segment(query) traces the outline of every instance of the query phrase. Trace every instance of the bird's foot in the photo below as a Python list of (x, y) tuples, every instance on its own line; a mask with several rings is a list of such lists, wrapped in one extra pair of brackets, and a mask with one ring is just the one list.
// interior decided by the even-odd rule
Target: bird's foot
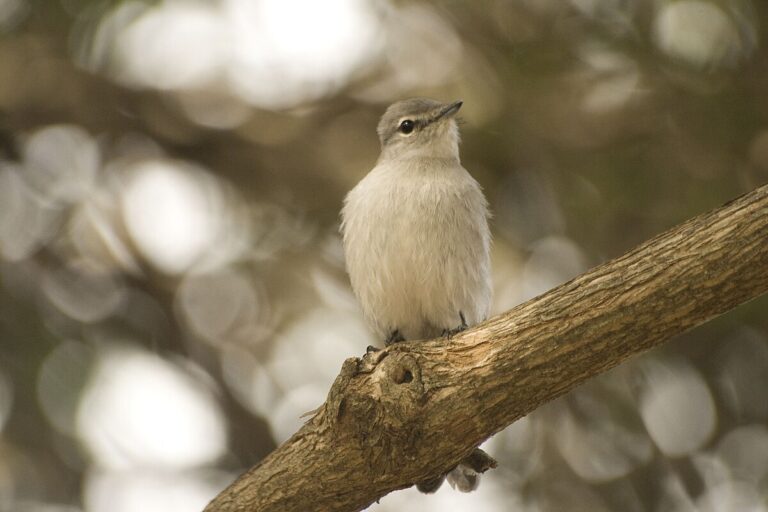
[(400, 342), (405, 340), (404, 336), (400, 333), (399, 329), (394, 329), (396, 330), (393, 330), (385, 341), (385, 346), (388, 346), (395, 343)]
[(443, 337), (450, 338), (455, 335), (467, 329), (468, 327), (463, 312), (459, 311), (459, 316), (461, 321), (460, 325), (455, 328), (451, 329), (444, 329), (442, 333)]
[(426, 494), (434, 493), (438, 490), (445, 478), (453, 488), (463, 492), (470, 492), (478, 488), (480, 475), (490, 469), (496, 468), (498, 464), (495, 459), (479, 448), (476, 448), (453, 469), (444, 475), (420, 482), (416, 485), (419, 491)]
[(475, 448), (471, 454), (464, 459), (452, 470), (447, 475), (446, 479), (452, 488), (456, 489), (462, 492), (470, 492), (474, 490), (478, 487), (481, 474), (490, 469), (496, 468), (498, 464), (495, 459), (479, 448)]
[(445, 475), (441, 475), (441, 476), (417, 483), (416, 486), (419, 491), (425, 494), (431, 494), (436, 492), (440, 487), (444, 481)]

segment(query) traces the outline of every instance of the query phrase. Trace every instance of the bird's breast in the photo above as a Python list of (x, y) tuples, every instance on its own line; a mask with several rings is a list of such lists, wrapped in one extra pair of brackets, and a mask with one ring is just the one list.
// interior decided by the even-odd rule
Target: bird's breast
[(383, 279), (389, 279), (422, 286), (427, 282), (439, 279), (446, 266), (451, 264), (451, 258), (460, 256), (464, 245), (473, 243), (485, 220), (484, 203), (482, 196), (474, 202), (480, 201), (483, 211), (479, 213), (473, 211), (471, 185), (459, 171), (471, 179), (464, 169), (453, 170), (439, 169), (411, 169), (406, 173), (383, 175), (363, 185), (367, 187), (356, 195), (356, 208), (360, 230), (367, 230), (366, 236), (360, 238), (360, 251), (364, 251)]

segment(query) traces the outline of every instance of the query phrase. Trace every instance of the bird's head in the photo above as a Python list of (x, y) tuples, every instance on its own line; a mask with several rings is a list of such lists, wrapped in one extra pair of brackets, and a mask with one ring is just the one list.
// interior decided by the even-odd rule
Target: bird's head
[(441, 103), (427, 98), (413, 98), (394, 103), (386, 110), (379, 123), (378, 132), (382, 148), (382, 158), (425, 157), (448, 158), (458, 158), (459, 133), (455, 117), (463, 102)]

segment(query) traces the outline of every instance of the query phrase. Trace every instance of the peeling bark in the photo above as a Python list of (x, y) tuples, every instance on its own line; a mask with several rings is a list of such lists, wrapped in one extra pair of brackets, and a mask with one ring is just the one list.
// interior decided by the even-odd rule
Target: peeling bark
[(394, 344), (381, 351), (346, 360), (322, 407), (294, 436), (228, 487), (207, 506), (206, 512), (259, 511), (358, 511), (388, 493), (444, 473), (470, 454), (477, 445), (506, 426), (587, 379), (768, 291), (768, 186), (764, 186), (716, 210), (694, 218), (658, 236), (618, 258), (601, 265), (547, 293), (452, 338)]

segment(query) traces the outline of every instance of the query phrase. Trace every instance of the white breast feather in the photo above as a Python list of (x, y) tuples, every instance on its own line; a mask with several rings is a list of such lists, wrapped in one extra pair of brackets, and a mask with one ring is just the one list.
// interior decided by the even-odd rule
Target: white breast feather
[(486, 201), (477, 182), (455, 161), (430, 158), (378, 165), (347, 195), (342, 212), (342, 229), (347, 266), (353, 289), (359, 300), (366, 318), (378, 336), (384, 339), (397, 328), (407, 340), (438, 336), (443, 330), (457, 327), (460, 323), (459, 311), (463, 313), (469, 326), (483, 320), (488, 316), (491, 297), (488, 215)]

